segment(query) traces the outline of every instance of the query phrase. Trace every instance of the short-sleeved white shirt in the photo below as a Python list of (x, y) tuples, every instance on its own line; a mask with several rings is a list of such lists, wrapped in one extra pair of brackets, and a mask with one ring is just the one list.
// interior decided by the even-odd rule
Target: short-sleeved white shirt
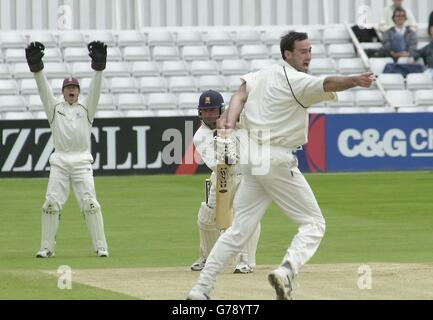
[(316, 103), (327, 100), (337, 100), (337, 95), (333, 92), (325, 92), (323, 86), (324, 79), (312, 76), (298, 71), (285, 62), (284, 65), (275, 65), (256, 72), (247, 74), (240, 78), (246, 83), (248, 98), (240, 118), (240, 128), (250, 129), (250, 138), (262, 144), (267, 144), (291, 148), (296, 148), (308, 142), (308, 107)]

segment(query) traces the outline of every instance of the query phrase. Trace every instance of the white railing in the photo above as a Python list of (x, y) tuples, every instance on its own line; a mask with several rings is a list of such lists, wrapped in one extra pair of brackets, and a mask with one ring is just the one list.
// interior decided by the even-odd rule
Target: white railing
[[(345, 26), (359, 55), (363, 62), (366, 68), (371, 71), (369, 59), (359, 41), (355, 35), (348, 22), (345, 22)], [(394, 106), (393, 104), (388, 97), (385, 90), (380, 82), (376, 81), (376, 84), (379, 90), (383, 96), (385, 101), (387, 105), (395, 111), (398, 111), (398, 107)]]

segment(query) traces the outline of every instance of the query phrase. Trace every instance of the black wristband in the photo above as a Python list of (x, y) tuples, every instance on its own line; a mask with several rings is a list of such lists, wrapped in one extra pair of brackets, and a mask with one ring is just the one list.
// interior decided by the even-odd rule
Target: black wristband
[(92, 61), (91, 66), (93, 70), (97, 71), (101, 71), (105, 69), (106, 68), (106, 64), (105, 60), (104, 62), (97, 62), (93, 60)]
[(41, 59), (38, 63), (34, 64), (29, 64), (30, 71), (34, 73), (37, 72), (41, 71), (44, 67), (43, 61)]

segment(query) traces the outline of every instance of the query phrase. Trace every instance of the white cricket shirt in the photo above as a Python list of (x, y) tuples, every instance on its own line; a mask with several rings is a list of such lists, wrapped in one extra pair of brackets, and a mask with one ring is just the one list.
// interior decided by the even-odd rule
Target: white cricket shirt
[(283, 66), (278, 64), (253, 73), (246, 74), (240, 78), (246, 83), (248, 97), (240, 118), (240, 128), (250, 129), (250, 138), (257, 141), (261, 144), (267, 144), (291, 148), (296, 148), (308, 142), (308, 107), (316, 103), (327, 100), (336, 100), (337, 96), (334, 92), (326, 93), (323, 87), (324, 79), (316, 77), (298, 71), (285, 62)]
[(194, 145), (197, 151), (200, 155), (207, 167), (213, 171), (216, 169), (217, 162), (215, 149), (214, 138), (214, 134), (215, 130), (210, 129), (208, 126), (202, 123), (200, 127), (194, 135), (193, 140)]
[(100, 95), (102, 76), (102, 71), (95, 71), (92, 81), (89, 88), (89, 95), (82, 101), (77, 102), (71, 105), (66, 101), (58, 99), (54, 96), (43, 71), (41, 71), (34, 74), (43, 106), (46, 113), (52, 131), (53, 141), (55, 152), (66, 153), (83, 153), (90, 154), (91, 146), (90, 135), (91, 137), (91, 129), (93, 121)]

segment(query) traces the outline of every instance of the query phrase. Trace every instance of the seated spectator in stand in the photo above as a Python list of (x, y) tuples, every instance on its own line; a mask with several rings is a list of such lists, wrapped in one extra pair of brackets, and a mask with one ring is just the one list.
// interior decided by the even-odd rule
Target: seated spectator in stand
[(430, 33), (431, 39), (431, 40), (429, 44), (422, 48), (417, 50), (416, 49), (411, 51), (411, 56), (414, 60), (415, 61), (421, 58), (424, 60), (424, 64), (425, 64), (427, 68), (424, 73), (426, 73), (433, 78), (433, 32)]
[(384, 9), (379, 26), (379, 30), (382, 32), (385, 32), (394, 26), (394, 18), (393, 20), (395, 8), (396, 9), (404, 9), (406, 12), (407, 20), (406, 20), (404, 25), (411, 27), (415, 32), (417, 29), (417, 24), (413, 14), (412, 13), (408, 8), (403, 7), (402, 2), (403, 4), (403, 0), (393, 0), (393, 4), (385, 8)]
[(383, 35), (383, 42), (385, 51), (396, 61), (401, 57), (409, 57), (411, 52), (416, 49), (417, 45), (417, 37), (416, 32), (409, 27), (405, 26), (405, 22), (407, 21), (406, 11), (401, 8), (396, 8), (392, 17), (394, 22), (394, 26), (387, 30)]

